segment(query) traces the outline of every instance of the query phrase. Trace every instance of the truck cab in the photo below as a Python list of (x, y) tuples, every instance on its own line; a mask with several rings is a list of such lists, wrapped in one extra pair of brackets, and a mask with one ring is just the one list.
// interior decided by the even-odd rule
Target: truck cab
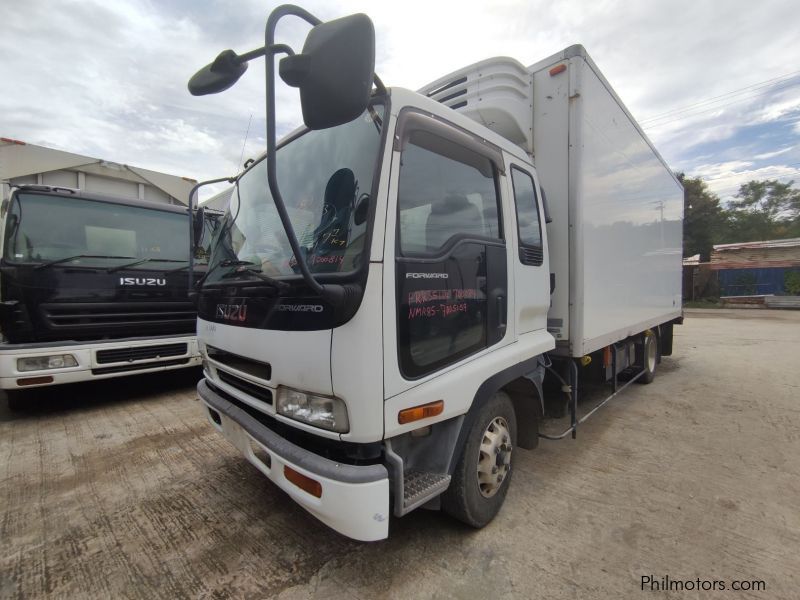
[[(556, 346), (547, 328), (550, 287), (545, 219), (535, 169), (522, 150), (490, 130), (417, 93), (394, 87), (353, 122), (323, 131), (299, 131), (278, 147), (277, 156), (282, 192), (312, 272), (322, 281), (336, 281), (349, 287), (346, 302), (339, 307), (309, 292), (293, 268), (293, 255), (267, 191), (263, 159), (241, 174), (221, 231), (226, 233), (213, 243), (210, 270), (200, 289), (198, 333), (206, 371), (199, 393), (207, 403), (211, 421), (256, 461), (251, 446), (260, 442), (228, 416), (233, 411), (296, 442), (299, 455), (283, 465), (325, 482), (319, 499), (286, 480), (280, 468), (281, 457), (261, 441), (271, 460), (258, 465), (303, 505), (343, 533), (365, 539), (385, 538), (389, 512), (389, 480), (415, 473), (443, 489), (457, 460), (457, 442), (466, 415), (506, 384), (522, 378), (522, 387), (536, 388), (524, 375), (537, 370), (539, 357)], [(375, 502), (341, 524), (341, 506), (327, 507), (330, 486), (356, 490), (372, 486)], [(377, 474), (371, 482), (345, 483), (317, 471), (309, 456)], [(397, 511), (429, 498), (417, 482), (417, 499), (393, 498)], [(253, 273), (253, 269), (287, 283), (282, 292)], [(526, 410), (541, 413), (540, 401), (531, 395)], [(386, 441), (403, 466), (387, 461)]]
[[(269, 15), (265, 47), (239, 56), (228, 50), (192, 78), (188, 88), (197, 96), (226, 89), (245, 72), (247, 59), (267, 56), (267, 152), (237, 177), (230, 205), (212, 243), (208, 272), (198, 285), (198, 337), (205, 373), (197, 389), (208, 419), (252, 464), (319, 520), (351, 538), (370, 541), (388, 536), (390, 514), (401, 516), (419, 507), (443, 510), (472, 527), (483, 527), (498, 513), (507, 492), (518, 448), (535, 449), (539, 439), (574, 436), (580, 421), (577, 408), (579, 370), (612, 384), (615, 397), (619, 373), (629, 370), (627, 383), (651, 381), (661, 356), (671, 353), (671, 324), (680, 317), (680, 247), (682, 191), (671, 172), (580, 46), (575, 45), (529, 69), (509, 58), (490, 59), (444, 77), (418, 92), (386, 86), (363, 64), (374, 45), (374, 30), (364, 14), (322, 23), (298, 7), (284, 5)], [(280, 63), (281, 78), (300, 88), (305, 126), (275, 144), (274, 54), (289, 53)], [(560, 435), (542, 433), (545, 374), (558, 396), (568, 399), (572, 425)], [(273, 43), (275, 23), (285, 15), (299, 16), (313, 25), (301, 55)], [(540, 179), (558, 204), (552, 224)]]

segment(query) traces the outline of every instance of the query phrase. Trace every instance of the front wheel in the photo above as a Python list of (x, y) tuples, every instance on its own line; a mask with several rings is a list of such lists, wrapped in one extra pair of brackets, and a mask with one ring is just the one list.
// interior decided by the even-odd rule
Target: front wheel
[(456, 468), (451, 483), (442, 498), (442, 506), (445, 512), (457, 519), (475, 528), (481, 528), (490, 522), (498, 513), (504, 501), (511, 480), (513, 450), (516, 444), (517, 436), (516, 418), (512, 402), (506, 393), (498, 391), (480, 410), (468, 434), (462, 455)]

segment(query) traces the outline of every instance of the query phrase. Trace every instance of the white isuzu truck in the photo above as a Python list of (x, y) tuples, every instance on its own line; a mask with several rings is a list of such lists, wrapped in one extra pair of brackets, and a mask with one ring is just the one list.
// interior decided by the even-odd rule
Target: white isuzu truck
[[(682, 187), (582, 47), (575, 45), (529, 67), (509, 58), (490, 59), (448, 75), (417, 92), (385, 86), (374, 73), (374, 32), (367, 16), (355, 15), (324, 23), (298, 7), (281, 6), (268, 18), (265, 47), (239, 56), (228, 50), (194, 76), (188, 87), (196, 96), (229, 88), (255, 56), (267, 56), (267, 152), (238, 176), (229, 208), (212, 244), (209, 271), (197, 284), (198, 336), (205, 374), (197, 389), (209, 421), (261, 472), (318, 519), (348, 537), (375, 541), (388, 536), (390, 514), (401, 516), (418, 507), (440, 508), (471, 526), (482, 527), (496, 515), (506, 495), (519, 448), (534, 449), (539, 439), (571, 436), (588, 414), (578, 416), (578, 382), (605, 382), (610, 390), (603, 404), (633, 381), (650, 383), (662, 356), (672, 353), (672, 325), (681, 321)], [(274, 62), (276, 54), (288, 54), (280, 62), (280, 77), (300, 90), (305, 126), (275, 144)], [(274, 42), (275, 23), (290, 14), (314, 24), (301, 54)], [(571, 424), (562, 433), (544, 434), (542, 419), (567, 408)]]

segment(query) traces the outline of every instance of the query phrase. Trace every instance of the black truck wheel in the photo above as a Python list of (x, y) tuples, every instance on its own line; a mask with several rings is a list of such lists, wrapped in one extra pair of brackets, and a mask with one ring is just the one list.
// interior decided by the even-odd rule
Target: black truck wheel
[(504, 501), (511, 480), (513, 450), (516, 444), (517, 434), (516, 418), (512, 402), (506, 393), (498, 392), (482, 407), (467, 436), (462, 455), (456, 468), (450, 485), (443, 496), (442, 505), (445, 512), (457, 519), (475, 528), (481, 528), (490, 522), (499, 511)]
[(637, 379), (637, 383), (648, 384), (654, 380), (658, 361), (658, 340), (655, 334), (651, 329), (644, 332), (642, 344), (639, 351), (641, 355), (638, 362), (643, 366), (644, 374)]

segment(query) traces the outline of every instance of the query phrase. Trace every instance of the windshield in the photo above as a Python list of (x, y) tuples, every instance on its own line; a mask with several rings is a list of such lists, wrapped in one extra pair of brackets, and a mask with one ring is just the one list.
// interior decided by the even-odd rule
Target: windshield
[(148, 208), (72, 197), (29, 193), (17, 193), (11, 205), (7, 219), (4, 258), (10, 262), (32, 262), (45, 263), (56, 261), (69, 266), (95, 266), (110, 267), (138, 261), (144, 261), (129, 268), (152, 269), (159, 261), (172, 262), (188, 261), (188, 215)]
[[(360, 266), (365, 246), (367, 224), (365, 219), (355, 218), (356, 208), (365, 215), (371, 189), (380, 140), (379, 124), (383, 116), (383, 106), (377, 104), (372, 111), (349, 123), (325, 130), (308, 131), (278, 149), (276, 157), (279, 188), (295, 232), (311, 273), (341, 273), (353, 271)], [(204, 283), (218, 282), (237, 272), (250, 276), (240, 265), (245, 264), (265, 275), (274, 277), (297, 274), (299, 270), (267, 184), (267, 162), (263, 159), (239, 178), (223, 222), (212, 245), (211, 270)]]

